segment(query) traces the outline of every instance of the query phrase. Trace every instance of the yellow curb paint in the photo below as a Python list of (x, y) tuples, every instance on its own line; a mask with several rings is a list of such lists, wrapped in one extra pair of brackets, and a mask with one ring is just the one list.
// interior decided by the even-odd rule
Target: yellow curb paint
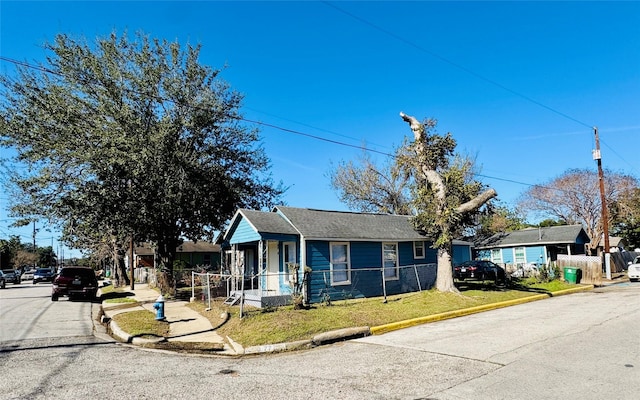
[(593, 285), (584, 285), (586, 286), (577, 287), (558, 291), (550, 293), (551, 298), (552, 297), (579, 292), (592, 290), (596, 287)]
[(411, 319), (383, 325), (373, 327), (369, 328), (372, 335), (380, 334), (417, 325), (444, 320), (476, 313), (525, 303), (549, 298), (550, 297), (573, 293), (583, 291), (591, 290), (595, 287), (592, 285), (568, 289), (546, 294), (540, 294), (527, 297), (479, 306), (421, 317)]

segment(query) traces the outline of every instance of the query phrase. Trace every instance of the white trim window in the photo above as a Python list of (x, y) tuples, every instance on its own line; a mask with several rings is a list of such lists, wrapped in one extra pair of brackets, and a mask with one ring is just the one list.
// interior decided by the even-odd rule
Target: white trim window
[(514, 250), (514, 261), (516, 265), (521, 264), (525, 264), (526, 262), (526, 252), (525, 247), (515, 247)]
[(498, 249), (500, 248), (496, 249), (491, 249), (491, 261), (497, 264), (501, 264), (503, 262), (502, 253), (502, 249)]
[(330, 255), (331, 285), (343, 285), (350, 284), (350, 250), (348, 242), (330, 242)]
[(425, 245), (424, 241), (414, 241), (413, 244), (414, 259), (424, 259), (425, 257)]
[(398, 279), (398, 247), (397, 243), (383, 243), (382, 248), (383, 253), (382, 255), (384, 272), (384, 276), (386, 280)]

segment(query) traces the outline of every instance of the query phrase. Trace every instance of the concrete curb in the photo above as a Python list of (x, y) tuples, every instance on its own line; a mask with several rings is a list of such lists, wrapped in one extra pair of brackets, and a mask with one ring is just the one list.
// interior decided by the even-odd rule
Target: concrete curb
[(569, 294), (586, 291), (592, 290), (596, 287), (593, 285), (585, 285), (585, 286), (567, 289), (554, 292), (550, 293), (550, 297), (555, 297), (564, 295)]
[(114, 320), (110, 320), (109, 325), (111, 336), (115, 338), (119, 341), (125, 343), (130, 343), (136, 345), (140, 345), (160, 343), (168, 340), (164, 337), (152, 338), (147, 338), (137, 337), (133, 336), (121, 329), (118, 325)]
[(288, 342), (268, 345), (254, 346), (249, 347), (244, 349), (243, 353), (237, 353), (246, 355), (255, 354), (272, 353), (302, 349), (314, 347), (312, 340), (300, 340), (302, 341)]
[(512, 306), (563, 295), (595, 289), (593, 285), (578, 287), (559, 291), (551, 293), (545, 293), (517, 299), (495, 303), (432, 315), (383, 325), (379, 326), (371, 327), (371, 334), (376, 335), (421, 324), (439, 321), (468, 315), (500, 308)]
[(111, 319), (108, 326), (109, 326), (109, 330), (111, 334), (113, 337), (121, 342), (126, 343), (131, 343), (133, 338), (133, 336), (122, 330), (113, 319)]
[[(231, 346), (234, 356), (263, 354), (313, 348), (314, 347), (371, 335), (377, 335), (422, 324), (434, 322), (473, 314), (486, 311), (507, 307), (569, 294), (593, 290), (595, 285), (585, 285), (579, 287), (548, 293), (539, 294), (517, 299), (495, 303), (421, 317), (373, 327), (359, 327), (339, 329), (315, 335), (312, 339), (265, 345), (253, 346), (245, 348), (240, 344), (234, 341), (229, 337), (225, 337)], [(160, 338), (148, 339), (135, 337), (125, 332), (111, 319), (108, 324), (110, 335), (121, 342), (141, 345), (166, 341), (166, 338)]]

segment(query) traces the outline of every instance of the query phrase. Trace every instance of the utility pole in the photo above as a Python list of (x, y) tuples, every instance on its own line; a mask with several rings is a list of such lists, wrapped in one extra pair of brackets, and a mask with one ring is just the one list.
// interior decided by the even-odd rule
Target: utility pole
[(135, 269), (134, 262), (134, 246), (133, 233), (131, 234), (130, 243), (130, 266), (131, 270), (130, 275), (130, 285), (131, 291), (135, 289), (135, 283), (134, 267)]
[(593, 153), (593, 158), (597, 161), (598, 171), (598, 176), (600, 192), (602, 211), (601, 219), (602, 221), (604, 245), (604, 252), (605, 264), (606, 278), (610, 280), (611, 278), (610, 255), (609, 230), (608, 227), (608, 218), (607, 205), (605, 196), (604, 177), (602, 167), (602, 162), (600, 150), (598, 130), (597, 127), (594, 127), (595, 141), (596, 148)]

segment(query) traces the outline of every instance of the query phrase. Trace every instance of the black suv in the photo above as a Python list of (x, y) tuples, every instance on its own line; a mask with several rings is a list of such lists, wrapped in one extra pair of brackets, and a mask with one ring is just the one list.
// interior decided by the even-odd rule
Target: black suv
[(84, 267), (68, 266), (70, 267), (63, 267), (55, 277), (52, 283), (52, 290), (51, 301), (57, 301), (60, 296), (67, 296), (71, 299), (76, 297), (80, 297), (91, 300), (95, 298), (98, 287), (98, 283), (95, 272), (92, 268)]
[(11, 269), (4, 269), (2, 271), (4, 275), (6, 283), (20, 284), (21, 282), (21, 276), (18, 271)]

